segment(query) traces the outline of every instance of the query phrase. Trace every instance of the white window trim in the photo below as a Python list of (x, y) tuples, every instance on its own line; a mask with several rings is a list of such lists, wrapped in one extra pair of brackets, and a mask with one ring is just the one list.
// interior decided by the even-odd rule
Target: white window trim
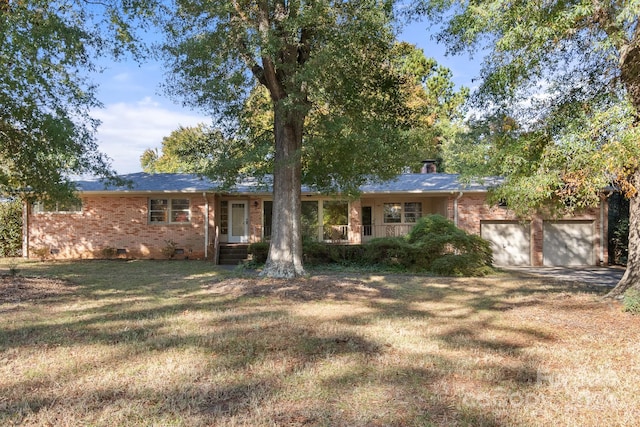
[[(177, 224), (191, 224), (192, 219), (191, 210), (191, 199), (182, 197), (149, 197), (148, 202), (148, 207), (147, 220), (148, 224), (156, 225)], [(151, 218), (152, 209), (151, 208), (151, 200), (167, 200), (167, 221), (152, 221)], [(172, 221), (173, 214), (172, 203), (173, 200), (186, 200), (189, 204), (189, 208), (186, 210), (178, 210), (181, 211), (186, 211), (187, 215), (187, 221)]]
[[(423, 216), (423, 210), (422, 201), (391, 201), (389, 202), (383, 202), (382, 217), (383, 224), (388, 225), (411, 224), (416, 224), (419, 219)], [(398, 203), (400, 206), (400, 222), (387, 222), (385, 212), (385, 205), (397, 205)], [(415, 221), (411, 222), (406, 221), (406, 213), (407, 215), (406, 206), (409, 203), (420, 203), (420, 212), (411, 212), (418, 214)]]

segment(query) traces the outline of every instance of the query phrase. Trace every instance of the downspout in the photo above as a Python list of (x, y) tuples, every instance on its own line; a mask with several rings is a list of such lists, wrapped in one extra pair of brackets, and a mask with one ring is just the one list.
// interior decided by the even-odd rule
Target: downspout
[(599, 262), (600, 266), (604, 266), (604, 202), (602, 198), (601, 197), (600, 212), (600, 239), (599, 237), (600, 243), (600, 258)]
[(29, 203), (25, 200), (23, 201), (22, 218), (22, 257), (28, 260), (29, 256)]
[(205, 201), (205, 207), (204, 240), (204, 251), (205, 259), (208, 259), (209, 234), (209, 204), (206, 192), (203, 192), (203, 197)]
[(463, 192), (461, 190), (458, 195), (454, 200), (454, 224), (457, 228), (458, 226), (458, 216), (459, 218), (458, 211), (458, 200), (463, 196)]

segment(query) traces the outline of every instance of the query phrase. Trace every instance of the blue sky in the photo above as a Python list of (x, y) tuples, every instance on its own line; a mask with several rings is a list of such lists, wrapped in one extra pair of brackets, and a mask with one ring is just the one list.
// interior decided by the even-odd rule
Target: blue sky
[[(114, 169), (121, 174), (137, 172), (141, 171), (139, 159), (146, 148), (160, 148), (162, 139), (180, 126), (192, 126), (202, 122), (210, 124), (211, 118), (198, 111), (184, 108), (177, 101), (170, 99), (161, 93), (160, 85), (163, 80), (164, 71), (159, 63), (151, 63), (139, 64), (132, 61), (102, 63), (107, 69), (95, 79), (99, 85), (98, 96), (105, 108), (93, 111), (92, 116), (102, 121), (97, 134), (100, 150), (111, 158)], [(465, 55), (455, 57), (445, 55), (445, 47), (437, 44), (430, 36), (426, 24), (417, 22), (406, 27), (398, 38), (423, 48), (426, 56), (435, 58), (439, 63), (452, 69), (454, 83), (458, 86), (472, 87), (472, 80), (479, 74), (479, 59), (475, 61)]]

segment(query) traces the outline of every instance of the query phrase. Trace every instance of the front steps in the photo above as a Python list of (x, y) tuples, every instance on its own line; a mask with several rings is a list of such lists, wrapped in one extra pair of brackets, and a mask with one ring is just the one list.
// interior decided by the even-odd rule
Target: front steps
[(247, 260), (248, 258), (248, 244), (237, 244), (223, 243), (225, 244), (220, 244), (219, 249), (218, 264), (223, 265), (237, 265)]

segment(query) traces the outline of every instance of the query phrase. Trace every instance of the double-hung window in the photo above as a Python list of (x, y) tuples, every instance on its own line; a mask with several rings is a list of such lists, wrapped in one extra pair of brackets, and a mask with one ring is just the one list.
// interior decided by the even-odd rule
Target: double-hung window
[(149, 222), (154, 223), (181, 223), (190, 222), (190, 199), (179, 199), (149, 199)]
[(383, 219), (385, 224), (414, 223), (422, 216), (422, 202), (411, 202), (399, 203), (395, 202), (393, 203), (384, 203), (383, 209), (384, 213), (384, 217)]
[(422, 202), (405, 202), (404, 205), (404, 223), (415, 223), (422, 215)]
[(398, 223), (402, 222), (402, 203), (384, 203), (384, 223), (389, 224)]

